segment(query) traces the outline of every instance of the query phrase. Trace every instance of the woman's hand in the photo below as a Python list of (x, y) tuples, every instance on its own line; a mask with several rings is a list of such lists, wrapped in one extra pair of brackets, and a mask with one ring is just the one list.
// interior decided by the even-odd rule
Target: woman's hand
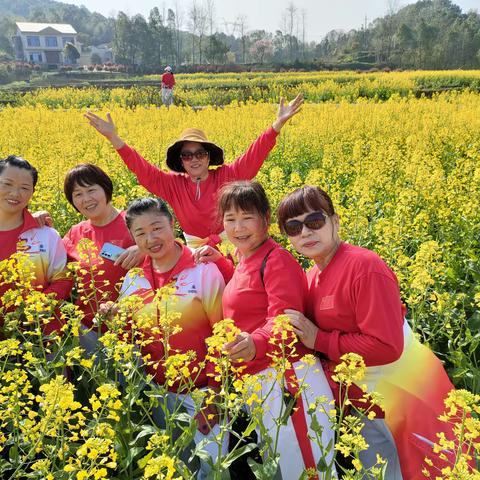
[(273, 129), (278, 133), (288, 120), (298, 113), (301, 109), (304, 100), (302, 94), (298, 94), (292, 101), (285, 106), (283, 96), (280, 100), (278, 111), (276, 119), (272, 125)]
[(205, 263), (215, 262), (219, 260), (222, 256), (221, 252), (209, 245), (205, 245), (196, 249), (193, 255), (194, 260), (196, 264)]
[(118, 305), (114, 302), (113, 301), (109, 301), (99, 305), (98, 312), (101, 315), (105, 318), (111, 319), (112, 318), (117, 314), (119, 309)]
[(53, 227), (53, 221), (48, 211), (39, 211), (32, 214), (33, 217), (36, 221), (39, 227), (47, 226), (49, 227)]
[(300, 312), (295, 310), (287, 309), (283, 312), (289, 317), (289, 319), (294, 331), (302, 343), (307, 347), (314, 350), (316, 337), (319, 329), (316, 325), (307, 318)]
[(126, 270), (128, 270), (137, 266), (143, 261), (145, 256), (139, 252), (139, 249), (137, 245), (128, 247), (123, 253), (121, 253), (115, 261), (113, 265), (120, 266)]
[(97, 131), (108, 139), (112, 144), (115, 149), (119, 149), (123, 146), (125, 142), (118, 137), (116, 127), (111, 117), (110, 113), (107, 113), (105, 120), (93, 113), (89, 111), (83, 116), (89, 121), (90, 125), (94, 127)]
[(224, 345), (224, 349), (232, 360), (237, 361), (250, 361), (254, 359), (256, 355), (256, 349), (255, 344), (252, 335), (246, 332), (240, 332), (235, 339), (235, 340)]

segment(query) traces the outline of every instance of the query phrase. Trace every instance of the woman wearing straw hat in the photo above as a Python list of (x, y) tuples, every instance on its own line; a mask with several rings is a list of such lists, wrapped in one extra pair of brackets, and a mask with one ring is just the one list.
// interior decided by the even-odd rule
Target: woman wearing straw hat
[[(105, 120), (89, 111), (85, 116), (93, 127), (110, 141), (128, 167), (137, 177), (139, 183), (152, 193), (166, 200), (172, 207), (186, 238), (188, 245), (195, 248), (208, 244), (213, 246), (221, 242), (219, 235), (223, 229), (215, 214), (217, 192), (226, 183), (237, 180), (249, 180), (255, 177), (276, 142), (276, 138), (284, 124), (299, 111), (303, 102), (303, 95), (299, 95), (286, 106), (281, 98), (276, 121), (252, 143), (246, 152), (229, 165), (224, 165), (224, 157), (223, 150), (208, 139), (202, 130), (192, 128), (184, 130), (177, 141), (168, 148), (166, 164), (172, 172), (167, 173), (146, 161), (142, 156), (129, 146), (119, 137), (111, 116), (108, 114)], [(209, 170), (209, 166), (221, 166), (214, 170)]]

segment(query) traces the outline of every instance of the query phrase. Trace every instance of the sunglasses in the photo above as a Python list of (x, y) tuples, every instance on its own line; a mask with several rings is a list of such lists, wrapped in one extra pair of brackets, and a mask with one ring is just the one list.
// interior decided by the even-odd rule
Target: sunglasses
[(194, 157), (199, 160), (203, 160), (207, 158), (209, 156), (209, 152), (206, 150), (198, 150), (194, 152), (184, 152), (180, 153), (180, 159), (183, 161), (191, 161)]
[(284, 228), (285, 233), (290, 237), (297, 236), (302, 232), (304, 224), (309, 230), (318, 230), (322, 228), (326, 223), (326, 219), (328, 215), (320, 211), (319, 211), (308, 214), (303, 221), (297, 220), (290, 220), (285, 223)]

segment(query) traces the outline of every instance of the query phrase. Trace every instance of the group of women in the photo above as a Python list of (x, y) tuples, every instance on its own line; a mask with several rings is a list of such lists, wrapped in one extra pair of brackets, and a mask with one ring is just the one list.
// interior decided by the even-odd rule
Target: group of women
[[(273, 432), (285, 400), (285, 386), (291, 396), (298, 396), (294, 409), (279, 431), (280, 472), (283, 479), (298, 479), (306, 468), (316, 470), (323, 453), (315, 438), (308, 407), (320, 397), (326, 400), (315, 415), (322, 428), (322, 447), (335, 443), (328, 417), (332, 399), (340, 395), (333, 379), (334, 369), (345, 353), (360, 353), (368, 369), (362, 384), (384, 396), (383, 410), (373, 419), (363, 418), (362, 433), (370, 447), (360, 455), (365, 469), (377, 464), (377, 453), (387, 462), (385, 479), (424, 479), (422, 469), (438, 470), (455, 454), (445, 450), (434, 456), (432, 446), (440, 431), (452, 440), (452, 426), (438, 421), (447, 393), (453, 388), (440, 362), (431, 351), (419, 343), (408, 326), (396, 276), (375, 253), (342, 241), (339, 236), (340, 220), (327, 193), (315, 186), (303, 186), (285, 197), (276, 211), (279, 226), (297, 252), (313, 260), (314, 266), (306, 275), (294, 258), (268, 235), (272, 212), (262, 185), (251, 181), (270, 152), (283, 125), (300, 110), (303, 99), (299, 96), (287, 105), (281, 102), (276, 120), (235, 162), (225, 166), (222, 149), (208, 140), (201, 130), (187, 129), (167, 151), (167, 166), (173, 171), (169, 174), (150, 164), (120, 138), (109, 114), (105, 120), (89, 112), (86, 116), (92, 126), (107, 138), (144, 187), (171, 204), (188, 245), (175, 238), (174, 221), (165, 201), (155, 198), (136, 199), (124, 213), (111, 204), (113, 184), (103, 170), (91, 164), (78, 165), (67, 174), (64, 186), (66, 198), (86, 219), (71, 228), (62, 241), (51, 227), (40, 227), (26, 209), (37, 180), (36, 170), (25, 160), (10, 156), (0, 163), (0, 260), (21, 249), (32, 257), (37, 268), (37, 283), (60, 299), (67, 298), (72, 285), (65, 275), (66, 259), (90, 266), (77, 270), (77, 284), (83, 288), (76, 302), (84, 312), (84, 344), (92, 346), (105, 327), (93, 325), (94, 316), (106, 298), (116, 301), (118, 289), (115, 285), (124, 277), (121, 295), (139, 295), (145, 304), (139, 315), (158, 315), (152, 303), (155, 292), (164, 285), (174, 285), (181, 332), (171, 337), (171, 348), (177, 351), (195, 350), (196, 358), (191, 369), (203, 363), (207, 352), (205, 341), (212, 333), (213, 325), (223, 318), (232, 318), (240, 331), (235, 340), (224, 346), (225, 353), (247, 373), (259, 375), (261, 392), (265, 393), (263, 424)], [(291, 365), (282, 383), (271, 372), (271, 356), (275, 354), (274, 318), (285, 313), (297, 337), (296, 347), (286, 352)], [(161, 338), (141, 348), (155, 361), (144, 366), (156, 382), (165, 383)], [(210, 405), (197, 418), (196, 442), (219, 432)], [(125, 249), (115, 263), (85, 249), (85, 237), (98, 253), (106, 242)], [(236, 247), (237, 265), (222, 256), (217, 247), (225, 237)], [(208, 367), (194, 378), (197, 389), (213, 385)], [(192, 399), (171, 385), (172, 399), (180, 395), (188, 412), (195, 412)], [(317, 358), (315, 367), (304, 368), (302, 356), (314, 352)], [(208, 475), (208, 465), (203, 462), (197, 478)], [(304, 382), (310, 387), (298, 394), (298, 382)], [(140, 264), (143, 274), (127, 270)], [(433, 459), (433, 467), (424, 463), (425, 456)], [(214, 461), (219, 449), (208, 451)], [(324, 459), (331, 463), (333, 452)]]

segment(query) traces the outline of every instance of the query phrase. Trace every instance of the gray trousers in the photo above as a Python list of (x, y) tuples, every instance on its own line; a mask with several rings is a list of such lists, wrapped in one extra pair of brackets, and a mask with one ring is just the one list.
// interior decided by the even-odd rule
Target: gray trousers
[(364, 426), (361, 431), (362, 436), (364, 437), (369, 446), (369, 448), (359, 454), (360, 460), (365, 468), (374, 467), (377, 463), (377, 454), (387, 462), (386, 472), (384, 478), (386, 480), (403, 480), (397, 450), (392, 434), (385, 423), (384, 419), (376, 419), (370, 420), (364, 417), (363, 420)]

